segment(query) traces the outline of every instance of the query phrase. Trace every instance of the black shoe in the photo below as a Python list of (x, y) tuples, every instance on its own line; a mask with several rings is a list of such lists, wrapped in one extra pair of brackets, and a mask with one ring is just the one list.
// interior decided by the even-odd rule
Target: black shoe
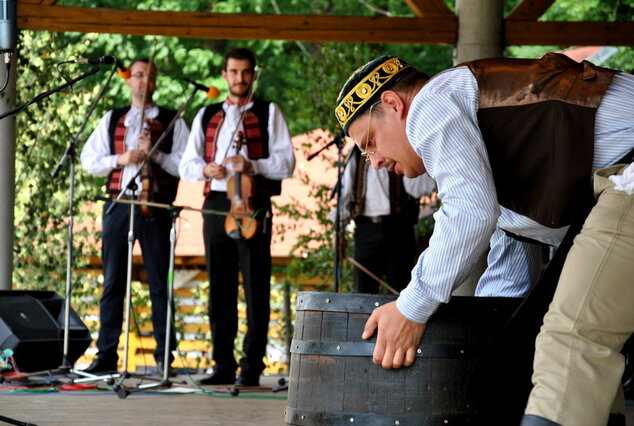
[[(157, 365), (157, 375), (162, 376), (164, 375), (164, 366), (163, 362), (158, 362)], [(168, 377), (176, 377), (177, 373), (176, 369), (170, 366), (168, 368)]]
[(83, 370), (83, 372), (93, 374), (100, 373), (113, 372), (117, 372), (117, 361), (109, 359), (96, 358), (90, 365), (90, 366)]
[(245, 386), (254, 387), (259, 386), (259, 375), (245, 374), (240, 374), (236, 380), (234, 385), (241, 386)]
[(198, 381), (198, 385), (230, 385), (235, 383), (236, 379), (235, 372), (228, 370), (215, 370), (212, 374)]

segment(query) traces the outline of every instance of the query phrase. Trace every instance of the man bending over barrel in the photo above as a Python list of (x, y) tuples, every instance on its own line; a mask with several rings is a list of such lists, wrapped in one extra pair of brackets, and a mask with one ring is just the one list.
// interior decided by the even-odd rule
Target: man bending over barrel
[[(605, 425), (624, 369), (619, 351), (634, 329), (634, 295), (630, 278), (634, 256), (634, 167), (631, 163), (634, 144), (634, 76), (572, 60), (560, 54), (548, 54), (539, 59), (486, 59), (465, 63), (445, 71), (431, 79), (398, 57), (383, 56), (356, 70), (341, 90), (335, 111), (340, 124), (373, 165), (412, 177), (427, 173), (436, 180), (442, 205), (435, 215), (436, 226), (428, 249), (420, 256), (410, 282), (396, 301), (376, 309), (365, 326), (364, 339), (378, 332), (373, 361), (388, 369), (412, 365), (428, 320), (441, 303), (447, 303), (454, 287), (463, 280), (490, 243), (493, 250), (498, 239), (514, 238), (557, 246), (580, 210), (591, 211), (569, 252), (552, 302), (537, 340), (532, 389), (522, 425)], [(518, 265), (501, 260), (508, 270)]]

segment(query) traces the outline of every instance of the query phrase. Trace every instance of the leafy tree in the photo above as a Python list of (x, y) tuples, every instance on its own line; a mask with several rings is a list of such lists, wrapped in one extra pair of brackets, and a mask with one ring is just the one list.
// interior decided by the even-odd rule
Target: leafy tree
[[(243, 46), (252, 48), (258, 57), (260, 68), (257, 90), (259, 94), (280, 104), (295, 135), (319, 128), (329, 130), (333, 136), (339, 131), (332, 110), (341, 86), (350, 73), (360, 65), (382, 54), (400, 55), (431, 75), (452, 65), (452, 46), (434, 46), (358, 43), (305, 43), (297, 42), (181, 39), (171, 37), (142, 37), (112, 34), (59, 33), (42, 31), (20, 31), (19, 44), (17, 102), (21, 103), (50, 88), (63, 82), (62, 73), (75, 77), (84, 69), (79, 66), (56, 66), (68, 58), (114, 54), (126, 64), (138, 57), (153, 55), (160, 70), (156, 99), (166, 106), (176, 108), (185, 102), (191, 88), (180, 79), (189, 78), (208, 85), (217, 85), (224, 96), (225, 85), (220, 75), (223, 53), (232, 47)], [(109, 69), (99, 73), (26, 109), (17, 116), (18, 137), (16, 157), (16, 224), (14, 281), (19, 288), (41, 288), (63, 290), (65, 281), (67, 219), (69, 198), (69, 166), (65, 166), (58, 178), (52, 179), (51, 174), (72, 138), (79, 129), (85, 112), (106, 80)], [(165, 10), (205, 11), (235, 13), (414, 16), (403, 0), (384, 0), (348, 2), (329, 0), (288, 0), (282, 3), (274, 0), (163, 1), (141, 0), (135, 3), (123, 0), (59, 0), (58, 5)], [(301, 201), (294, 205), (278, 206), (280, 212), (300, 220), (309, 216), (316, 218), (323, 228), (302, 238), (296, 248), (303, 260), (290, 268), (291, 275), (309, 273), (324, 277), (332, 268), (332, 228), (323, 214), (333, 207), (325, 195), (327, 188), (314, 186), (309, 196), (319, 199), (319, 211), (309, 211), (302, 208)], [(76, 268), (84, 268), (91, 256), (97, 256), (99, 235), (80, 225), (100, 220), (100, 206), (91, 202), (102, 193), (102, 179), (90, 176), (77, 166), (75, 225), (73, 254)], [(632, 20), (634, 0), (559, 0), (544, 14), (544, 20)], [(85, 132), (79, 139), (78, 150), (103, 113), (114, 106), (129, 103), (128, 93), (122, 80), (115, 78), (89, 121)], [(634, 70), (634, 48), (621, 47), (604, 65), (628, 71)], [(508, 47), (507, 56), (537, 57), (549, 50), (560, 50), (563, 46)], [(93, 291), (98, 275), (87, 277), (75, 275), (73, 286), (77, 301)], [(190, 121), (198, 108), (209, 102), (202, 95), (196, 97), (184, 117)], [(504, 3), (507, 14), (519, 1), (509, 0)], [(454, 1), (448, 1), (449, 8), (454, 9)], [(345, 270), (344, 278), (349, 281), (349, 272)]]
[[(100, 77), (92, 76), (78, 83), (71, 89), (51, 96), (30, 106), (17, 115), (18, 139), (16, 149), (16, 196), (15, 217), (16, 229), (13, 280), (18, 288), (52, 289), (60, 291), (66, 286), (67, 217), (70, 198), (70, 162), (66, 162), (58, 177), (53, 180), (52, 173), (73, 137), (79, 130), (85, 111), (98, 92), (96, 84)], [(55, 33), (22, 31), (19, 38), (18, 84), (16, 98), (18, 103), (24, 102), (47, 90), (64, 83), (63, 74), (80, 75), (79, 68), (56, 66), (63, 58), (84, 56), (91, 39), (88, 35), (82, 43), (68, 44), (67, 39)], [(79, 166), (76, 178), (77, 189), (75, 195), (75, 222), (73, 255), (77, 267), (84, 267), (90, 256), (95, 254), (93, 232), (79, 225), (94, 218), (94, 212), (85, 210), (88, 202), (98, 193), (96, 187), (85, 184), (87, 178)], [(85, 282), (75, 275), (73, 285), (80, 296), (85, 289)]]

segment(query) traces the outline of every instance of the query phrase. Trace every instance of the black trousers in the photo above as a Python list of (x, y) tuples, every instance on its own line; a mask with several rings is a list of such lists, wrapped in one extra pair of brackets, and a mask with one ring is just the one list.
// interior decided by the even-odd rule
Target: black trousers
[[(104, 280), (102, 296), (100, 300), (100, 328), (97, 343), (98, 357), (103, 359), (118, 360), (117, 348), (122, 328), (127, 276), (128, 237), (130, 213), (130, 207), (119, 203), (108, 216), (105, 212), (111, 204), (107, 202), (104, 207), (102, 245), (102, 257)], [(164, 361), (166, 329), (167, 301), (168, 296), (167, 279), (169, 267), (170, 247), (169, 235), (171, 226), (170, 213), (164, 209), (152, 209), (153, 219), (149, 220), (144, 217), (139, 207), (134, 206), (134, 238), (139, 241), (148, 280), (152, 310), (153, 331), (157, 346), (154, 352), (156, 361)], [(170, 350), (176, 349), (176, 339), (172, 328), (170, 342)], [(170, 354), (170, 363), (174, 357)]]
[[(264, 363), (270, 314), (271, 238), (271, 225), (270, 214), (266, 224), (261, 223), (260, 227), (253, 238), (248, 240), (231, 238), (225, 233), (225, 216), (206, 214), (204, 218), (203, 233), (205, 245), (207, 270), (210, 282), (209, 313), (213, 350), (212, 356), (217, 368), (235, 371), (238, 365), (234, 356), (234, 344), (238, 328), (238, 311), (237, 307), (239, 271), (242, 273), (247, 312), (247, 332), (243, 342), (243, 355), (239, 364), (244, 375), (259, 375), (265, 367)], [(212, 192), (205, 200), (203, 209), (229, 211), (231, 206), (224, 192)], [(257, 217), (263, 217), (265, 212), (271, 210), (270, 198), (253, 199), (253, 209), (260, 212)]]
[[(387, 283), (397, 291), (404, 289), (410, 281), (411, 272), (416, 260), (416, 252), (414, 228), (413, 221), (409, 218), (397, 216), (383, 216), (378, 223), (365, 216), (358, 216), (355, 220), (356, 227), (354, 237), (354, 258), (362, 265), (380, 278), (385, 277)], [(354, 273), (355, 292), (362, 293), (379, 293), (379, 283), (356, 267)]]

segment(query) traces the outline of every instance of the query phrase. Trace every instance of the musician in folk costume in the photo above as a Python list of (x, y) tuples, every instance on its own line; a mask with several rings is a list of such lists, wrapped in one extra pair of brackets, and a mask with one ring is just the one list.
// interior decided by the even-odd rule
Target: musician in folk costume
[[(341, 90), (335, 112), (342, 127), (376, 169), (385, 168), (413, 178), (426, 172), (436, 180), (442, 205), (435, 215), (435, 226), (429, 247), (420, 257), (408, 286), (400, 293), (398, 300), (375, 309), (365, 326), (363, 338), (378, 334), (372, 359), (387, 369), (412, 365), (429, 319), (440, 305), (449, 301), (453, 288), (461, 282), (497, 234), (523, 242), (537, 241), (558, 247), (549, 268), (526, 300), (545, 305), (546, 315), (535, 319), (537, 324), (532, 378), (533, 388), (525, 403), (516, 389), (498, 385), (495, 398), (485, 392), (483, 400), (493, 401), (490, 424), (518, 424), (525, 404), (522, 426), (624, 424), (624, 403), (618, 391), (625, 361), (619, 352), (634, 330), (633, 294), (631, 274), (634, 249), (634, 95), (634, 76), (584, 62), (578, 63), (560, 54), (550, 53), (538, 59), (493, 58), (466, 62), (430, 78), (398, 57), (386, 56), (373, 60), (355, 71)], [(499, 414), (518, 401), (522, 404), (514, 422), (504, 421)], [(507, 377), (494, 383), (509, 383), (518, 370), (518, 358), (506, 357), (515, 364)], [(526, 302), (508, 323), (512, 322), (529, 306)], [(541, 297), (546, 288), (555, 294), (549, 298)], [(506, 263), (508, 271), (517, 265)]]
[[(91, 135), (81, 153), (81, 161), (84, 168), (93, 175), (106, 177), (106, 190), (111, 197), (116, 197), (124, 190), (123, 198), (132, 198), (161, 203), (171, 203), (175, 198), (179, 181), (178, 168), (190, 131), (182, 118), (177, 120), (173, 128), (154, 152), (148, 166), (143, 166), (145, 159), (155, 142), (159, 139), (177, 112), (155, 105), (152, 98), (156, 85), (157, 68), (150, 59), (136, 59), (129, 67), (130, 75), (126, 81), (131, 93), (132, 105), (111, 110), (104, 115)], [(118, 361), (117, 348), (123, 320), (123, 305), (127, 280), (128, 235), (130, 219), (130, 207), (120, 204), (103, 216), (102, 247), (102, 258), (104, 279), (103, 292), (100, 302), (100, 326), (97, 344), (98, 351), (97, 358), (85, 371), (95, 373), (116, 370)], [(134, 209), (134, 236), (140, 243), (150, 291), (154, 337), (157, 345), (154, 354), (159, 370), (163, 369), (165, 348), (168, 289), (167, 282), (170, 252), (169, 234), (172, 223), (168, 210), (136, 205)], [(142, 166), (144, 171), (136, 180), (137, 189), (133, 192), (126, 190), (129, 182)], [(175, 338), (172, 330), (170, 341), (171, 350), (175, 348)], [(104, 213), (109, 209), (111, 202), (104, 204)], [(169, 359), (171, 364), (173, 357), (170, 352)]]
[[(260, 375), (265, 367), (264, 361), (270, 313), (271, 237), (271, 197), (281, 193), (281, 180), (292, 175), (295, 162), (290, 132), (280, 108), (274, 103), (252, 96), (256, 62), (254, 54), (249, 49), (240, 48), (229, 51), (224, 58), (222, 76), (226, 80), (229, 92), (226, 101), (202, 108), (193, 121), (192, 130), (179, 170), (182, 177), (189, 181), (205, 180), (203, 209), (233, 211), (238, 204), (244, 205), (243, 214), (255, 216), (256, 224), (248, 218), (235, 218), (218, 215), (205, 215), (203, 232), (206, 254), (206, 262), (210, 285), (209, 312), (213, 349), (214, 370), (211, 375), (201, 380), (200, 384), (225, 384), (258, 385)], [(238, 326), (237, 296), (239, 269), (242, 273), (247, 309), (248, 330), (243, 343), (244, 354), (239, 363), (240, 373), (236, 381), (237, 363), (233, 352)], [(226, 229), (227, 219), (238, 224), (231, 232)], [(235, 186), (248, 177), (249, 185)]]

